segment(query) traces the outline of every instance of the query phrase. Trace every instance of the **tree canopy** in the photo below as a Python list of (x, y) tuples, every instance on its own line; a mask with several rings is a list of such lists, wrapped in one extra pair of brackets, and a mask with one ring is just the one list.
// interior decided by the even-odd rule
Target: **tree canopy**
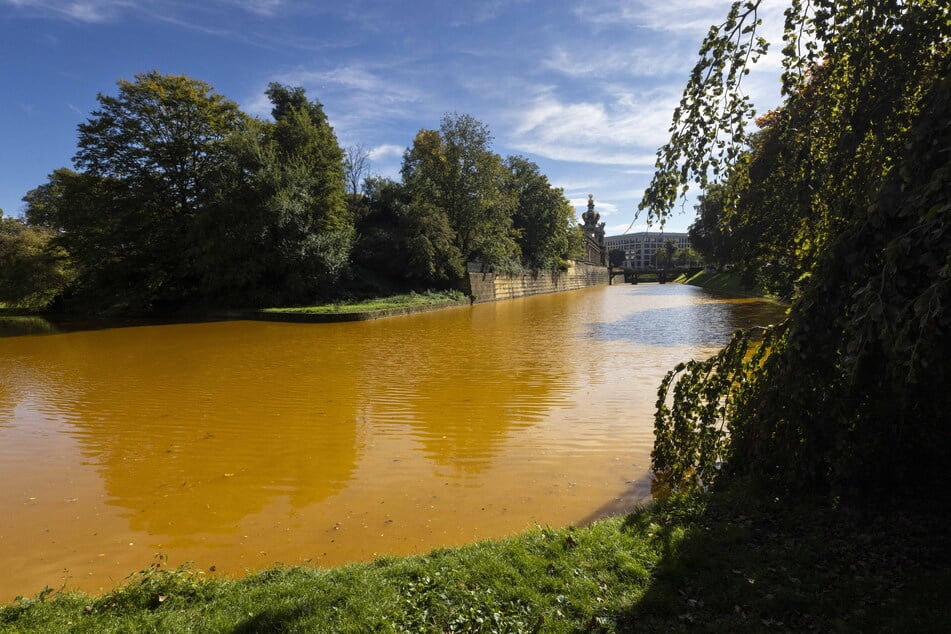
[(709, 33), (673, 124), (671, 142), (659, 152), (658, 172), (642, 204), (661, 219), (692, 177), (707, 187), (704, 202), (716, 202), (720, 210), (716, 228), (731, 230), (733, 258), (749, 257), (756, 267), (776, 266), (773, 281), (793, 298), (788, 320), (759, 334), (746, 332), (712, 360), (681, 365), (665, 379), (659, 393), (653, 468), (677, 481), (715, 483), (727, 475), (746, 475), (786, 492), (807, 491), (872, 497), (888, 491), (942, 488), (948, 479), (949, 429), (944, 423), (951, 401), (947, 388), (951, 342), (947, 307), (951, 297), (951, 183), (949, 161), (951, 146), (951, 6), (934, 1), (852, 3), (833, 0), (793, 1), (787, 8), (784, 41), (784, 104), (760, 120), (761, 130), (750, 140), (745, 131), (751, 110), (736, 92), (748, 59), (765, 46), (757, 34), (759, 2), (735, 3), (727, 20)]
[(534, 162), (520, 156), (509, 156), (504, 163), (509, 172), (505, 187), (507, 191), (515, 200), (515, 208), (513, 214), (513, 233), (525, 266), (532, 269), (557, 269), (572, 252), (572, 232), (577, 233), (577, 227), (573, 209), (560, 188), (553, 187)]
[(375, 177), (365, 180), (364, 191), (367, 211), (358, 222), (359, 236), (355, 259), (373, 271), (395, 273), (403, 281), (412, 286), (426, 287), (447, 285), (459, 279), (464, 272), (464, 264), (448, 214), (443, 208), (423, 198), (415, 197), (401, 184), (389, 179)]
[(485, 266), (506, 269), (522, 267), (535, 270), (557, 268), (577, 252), (577, 227), (572, 208), (560, 189), (552, 186), (535, 163), (521, 156), (511, 156), (505, 159), (490, 150), (491, 135), (487, 126), (468, 115), (451, 114), (443, 117), (440, 130), (421, 130), (404, 156), (403, 181), (414, 201), (425, 202), (445, 211), (455, 236), (455, 243), (464, 260), (479, 262)]
[[(66, 310), (99, 313), (144, 313), (223, 306), (234, 307), (305, 303), (374, 288), (452, 286), (463, 276), (467, 260), (502, 269), (561, 267), (578, 244), (571, 205), (531, 161), (518, 156), (504, 160), (492, 151), (489, 127), (468, 115), (445, 115), (438, 130), (421, 130), (403, 156), (402, 183), (369, 176), (368, 150), (359, 144), (342, 151), (320, 102), (309, 99), (303, 88), (271, 83), (265, 93), (272, 104), (271, 121), (249, 116), (203, 81), (151, 71), (117, 83), (117, 95), (98, 95), (99, 106), (79, 128), (74, 169), (60, 168), (25, 196), (27, 225), (4, 226), (16, 234), (19, 246), (42, 244), (50, 265), (61, 262), (71, 273), (50, 286)], [(30, 278), (19, 267), (19, 287)], [(41, 266), (39, 258), (21, 261)]]
[(64, 252), (51, 246), (51, 240), (56, 235), (54, 231), (40, 227), (33, 227), (16, 218), (5, 218), (0, 209), (0, 303), (16, 308), (45, 309), (70, 280), (72, 273)]
[(487, 265), (501, 265), (519, 261), (520, 254), (511, 232), (515, 200), (505, 188), (506, 171), (502, 159), (490, 149), (492, 139), (488, 126), (470, 116), (454, 114), (443, 116), (439, 130), (421, 130), (404, 156), (402, 171), (403, 180), (415, 204), (430, 203), (444, 210), (455, 233), (456, 244), (464, 259), (480, 261)]
[(353, 220), (344, 198), (343, 155), (320, 104), (304, 100), (304, 91), (272, 83), (267, 93), (272, 102), (275, 122), (253, 121), (226, 141), (227, 157), (219, 165), (214, 179), (219, 183), (219, 195), (198, 221), (197, 256), (201, 261), (203, 295), (222, 305), (273, 304), (307, 301), (322, 295), (328, 295), (348, 264), (353, 240)]
[(324, 292), (348, 262), (354, 226), (344, 199), (343, 155), (319, 102), (308, 102), (303, 89), (271, 84), (267, 93), (273, 104), (274, 123), (251, 118), (205, 83), (191, 78), (154, 72), (137, 74), (134, 81), (119, 80), (117, 96), (99, 94), (100, 107), (79, 128), (78, 151), (73, 161), (78, 171), (59, 169), (24, 198), (29, 223), (56, 229), (55, 244), (69, 254), (78, 274), (66, 293), (75, 308), (94, 311), (143, 312), (206, 304), (244, 305), (275, 301), (308, 301)]

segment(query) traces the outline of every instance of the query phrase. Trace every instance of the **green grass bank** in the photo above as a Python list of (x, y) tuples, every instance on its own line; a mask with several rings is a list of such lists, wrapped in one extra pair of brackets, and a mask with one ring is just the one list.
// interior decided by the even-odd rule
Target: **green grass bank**
[(411, 314), (470, 304), (470, 299), (460, 291), (428, 291), (421, 293), (412, 293), (365, 299), (296, 307), (275, 307), (246, 312), (245, 317), (274, 321), (319, 322), (362, 321), (394, 316)]
[[(195, 309), (180, 311), (163, 317), (167, 319), (210, 318), (237, 319), (261, 319), (279, 321), (303, 321), (322, 322), (367, 320), (439, 309), (449, 307), (470, 305), (471, 299), (459, 290), (417, 292), (413, 292), (365, 299), (345, 300), (316, 305), (244, 309), (206, 310)], [(9, 320), (16, 318), (85, 319), (111, 319), (85, 315), (46, 313), (6, 307), (0, 302), (0, 316)], [(149, 317), (132, 317), (132, 319), (148, 319)]]
[(948, 512), (906, 502), (876, 513), (806, 504), (790, 508), (742, 494), (682, 497), (578, 529), (537, 529), (520, 536), (405, 558), (390, 558), (333, 569), (276, 568), (236, 580), (204, 579), (201, 572), (184, 569), (166, 570), (160, 563), (131, 577), (127, 585), (100, 597), (48, 591), (0, 608), (0, 632), (514, 632), (846, 631), (951, 632)]
[(673, 280), (674, 282), (686, 284), (735, 295), (742, 296), (769, 297), (768, 293), (764, 289), (756, 287), (743, 280), (741, 275), (732, 271), (714, 272), (701, 271), (691, 276), (683, 274)]

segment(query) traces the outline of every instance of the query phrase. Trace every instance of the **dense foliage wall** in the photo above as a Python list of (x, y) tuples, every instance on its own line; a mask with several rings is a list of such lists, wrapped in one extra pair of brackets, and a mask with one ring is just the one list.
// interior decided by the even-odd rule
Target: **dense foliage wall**
[(533, 163), (521, 157), (502, 158), (490, 150), (491, 136), (486, 125), (466, 115), (446, 115), (439, 130), (421, 130), (404, 157), (402, 183), (376, 177), (365, 178), (362, 195), (356, 188), (368, 171), (368, 157), (357, 147), (342, 151), (320, 103), (308, 99), (302, 88), (271, 84), (266, 93), (273, 107), (270, 121), (251, 117), (203, 81), (151, 71), (119, 82), (117, 95), (98, 95), (99, 107), (79, 128), (75, 170), (61, 168), (25, 196), (27, 224), (7, 222), (2, 226), (6, 253), (13, 257), (0, 280), (0, 302), (40, 308), (56, 305), (74, 311), (101, 313), (141, 313), (198, 308), (302, 304), (345, 295), (453, 285), (464, 276), (465, 261), (478, 260), (487, 266), (511, 270), (564, 268), (580, 239), (570, 204)]
[(579, 254), (581, 237), (572, 208), (560, 188), (553, 187), (532, 161), (516, 155), (505, 159), (490, 150), (492, 138), (487, 126), (469, 115), (444, 115), (439, 130), (421, 130), (403, 156), (402, 183), (373, 177), (365, 182), (363, 204), (358, 212), (357, 225), (360, 237), (354, 261), (376, 271), (391, 271), (404, 281), (417, 286), (447, 284), (463, 278), (466, 262), (476, 261), (488, 268), (510, 272), (566, 269), (569, 259)]
[[(708, 183), (700, 218), (709, 237), (733, 240), (722, 257), (742, 267), (759, 267), (771, 283), (794, 298), (787, 322), (763, 333), (745, 333), (712, 360), (680, 365), (660, 387), (654, 469), (681, 483), (715, 483), (727, 476), (746, 475), (784, 492), (814, 491), (871, 498), (887, 491), (931, 491), (947, 485), (951, 435), (947, 423), (951, 320), (946, 309), (951, 301), (951, 59), (951, 7), (932, 1), (851, 3), (823, 0), (810, 3), (793, 2), (787, 12), (784, 105), (760, 120), (761, 130), (743, 146), (722, 154), (710, 153), (724, 127), (712, 121), (706, 144), (693, 144), (676, 135), (661, 155), (662, 169), (645, 204), (664, 215), (669, 183), (678, 184), (693, 171), (718, 165), (724, 178)], [(704, 44), (700, 66), (724, 69), (687, 88), (685, 108), (711, 103), (711, 84), (735, 91), (746, 54), (762, 44), (755, 36), (757, 2), (736, 4), (730, 17)], [(736, 116), (748, 114), (738, 102), (728, 105)], [(732, 140), (740, 143), (749, 138), (737, 133)]]
[(208, 84), (187, 77), (149, 72), (118, 82), (118, 95), (98, 95), (100, 106), (78, 130), (77, 171), (57, 169), (47, 182), (25, 195), (27, 222), (55, 230), (54, 245), (67, 253), (77, 274), (65, 292), (65, 303), (73, 309), (96, 312), (147, 312), (227, 302), (245, 305), (265, 301), (300, 301), (326, 290), (348, 258), (352, 224), (346, 216), (341, 150), (319, 104), (307, 102), (302, 90), (273, 85), (268, 93), (274, 106), (274, 123), (250, 118)]

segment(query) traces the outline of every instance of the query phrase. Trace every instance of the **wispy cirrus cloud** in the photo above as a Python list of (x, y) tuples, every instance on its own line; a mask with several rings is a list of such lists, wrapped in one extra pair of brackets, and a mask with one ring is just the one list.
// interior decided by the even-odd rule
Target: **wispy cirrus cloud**
[[(722, 0), (667, 0), (660, 2), (649, 0), (587, 0), (575, 7), (574, 13), (582, 21), (596, 30), (623, 27), (640, 29), (664, 35), (674, 40), (666, 43), (665, 47), (677, 56), (687, 60), (691, 67), (696, 58), (701, 40), (711, 26), (723, 23), (729, 11), (729, 3)], [(757, 28), (757, 35), (764, 37), (770, 44), (770, 51), (755, 67), (761, 71), (773, 72), (780, 68), (780, 54), (784, 22), (785, 3), (765, 2), (757, 9), (756, 16), (762, 22)]]
[[(192, 15), (192, 8), (198, 12), (209, 10), (209, 5), (199, 5), (192, 7), (167, 0), (146, 1), (142, 0), (0, 0), (0, 6), (6, 5), (38, 17), (56, 18), (88, 23), (98, 23), (115, 21), (127, 15), (141, 15), (164, 18), (173, 22), (177, 16)], [(216, 4), (225, 9), (239, 9), (248, 13), (263, 17), (276, 15), (288, 7), (286, 0), (213, 0), (210, 5)], [(188, 23), (182, 19), (183, 25)]]
[(272, 16), (283, 10), (288, 6), (285, 0), (223, 0), (224, 5), (231, 5), (260, 16)]
[(358, 64), (350, 64), (324, 70), (310, 70), (293, 73), (294, 78), (303, 83), (337, 87), (355, 93), (371, 95), (388, 103), (402, 103), (416, 101), (420, 96), (419, 92), (367, 66)]
[[(618, 213), (618, 206), (612, 203), (606, 202), (599, 202), (595, 199), (596, 211), (603, 217), (614, 215)], [(569, 198), (569, 203), (576, 209), (587, 209), (588, 199), (586, 194), (575, 198)]]
[[(424, 99), (424, 93), (405, 81), (400, 81), (398, 77), (359, 63), (353, 63), (340, 66), (323, 68), (299, 69), (279, 74), (272, 80), (284, 84), (304, 87), (310, 97), (326, 104), (328, 110), (337, 114), (333, 119), (336, 126), (341, 120), (370, 122), (382, 118), (398, 116), (412, 112), (414, 106)], [(246, 109), (253, 114), (264, 115), (270, 112), (271, 106), (262, 89), (259, 95), (245, 105)]]
[(370, 149), (368, 153), (370, 159), (375, 161), (396, 158), (401, 158), (406, 148), (407, 147), (394, 144), (383, 144)]
[(670, 114), (677, 97), (673, 92), (661, 91), (643, 96), (618, 89), (611, 99), (598, 101), (576, 101), (562, 100), (552, 91), (542, 92), (520, 109), (512, 127), (510, 142), (515, 148), (557, 160), (629, 166), (648, 166), (654, 164), (654, 150), (666, 140)]
[(511, 6), (523, 3), (527, 0), (486, 0), (475, 3), (457, 3), (452, 10), (457, 13), (450, 23), (454, 27), (485, 23), (502, 16)]
[[(438, 121), (441, 103), (414, 79), (412, 69), (405, 69), (399, 65), (382, 67), (369, 63), (355, 61), (341, 66), (303, 68), (276, 74), (268, 79), (282, 84), (303, 87), (309, 98), (320, 101), (341, 143), (372, 142), (371, 159), (389, 176), (395, 175), (404, 149), (410, 142), (420, 120)], [(257, 116), (268, 117), (272, 107), (264, 92), (266, 87), (262, 85), (256, 95), (241, 105), (244, 110)], [(407, 132), (408, 125), (414, 132)]]
[(686, 76), (695, 60), (693, 55), (687, 55), (681, 50), (668, 46), (639, 46), (628, 49), (623, 49), (613, 46), (603, 48), (569, 49), (562, 47), (555, 47), (542, 61), (542, 67), (573, 78), (615, 78), (619, 77), (642, 78), (651, 78), (675, 75)]
[(85, 0), (81, 1), (69, 0), (0, 0), (0, 4), (9, 6), (32, 15), (90, 23), (97, 23), (110, 21), (118, 17), (124, 10), (129, 9), (132, 3), (122, 0)]
[(584, 22), (600, 28), (611, 28), (621, 26), (633, 26), (658, 31), (704, 33), (711, 24), (722, 22), (729, 9), (729, 5), (722, 0), (667, 0), (660, 2), (649, 0), (588, 0), (575, 6), (574, 14)]

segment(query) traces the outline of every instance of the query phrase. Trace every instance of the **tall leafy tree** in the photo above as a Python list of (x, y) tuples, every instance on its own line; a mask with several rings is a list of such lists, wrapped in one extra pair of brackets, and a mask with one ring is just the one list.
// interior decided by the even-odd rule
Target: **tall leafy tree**
[(181, 75), (164, 75), (154, 71), (136, 75), (134, 81), (119, 80), (117, 96), (98, 95), (100, 107), (79, 128), (78, 151), (73, 160), (80, 174), (57, 171), (48, 183), (27, 195), (28, 214), (69, 233), (63, 242), (77, 259), (82, 279), (75, 290), (87, 308), (144, 311), (179, 304), (196, 293), (197, 278), (190, 241), (195, 217), (216, 194), (211, 187), (216, 167), (226, 158), (223, 141), (247, 121), (235, 103), (214, 92), (209, 84)]
[(464, 271), (462, 258), (445, 210), (427, 202), (414, 201), (404, 186), (392, 180), (381, 178), (368, 178), (364, 185), (364, 196), (367, 211), (358, 226), (359, 236), (357, 255), (361, 263), (379, 275), (416, 287), (444, 286), (460, 278)]
[(402, 177), (415, 206), (432, 205), (443, 210), (448, 217), (459, 250), (465, 260), (477, 260), (489, 266), (510, 265), (519, 260), (519, 250), (512, 234), (512, 215), (516, 199), (506, 189), (507, 171), (501, 158), (490, 150), (492, 138), (487, 126), (468, 115), (451, 114), (443, 117), (439, 130), (421, 130), (403, 157)]
[(626, 258), (626, 252), (622, 249), (616, 248), (610, 250), (608, 254), (608, 261), (611, 267), (615, 267), (615, 268), (623, 266)]
[(546, 176), (541, 174), (536, 164), (521, 156), (511, 156), (506, 159), (505, 165), (509, 172), (506, 188), (516, 201), (513, 216), (513, 232), (521, 253), (522, 263), (530, 269), (556, 269), (564, 263), (569, 254), (570, 232), (575, 231), (576, 223), (573, 209), (562, 190), (551, 186)]
[(224, 143), (225, 155), (213, 178), (218, 185), (218, 197), (200, 218), (197, 256), (201, 263), (203, 292), (218, 302), (270, 303), (310, 301), (328, 293), (348, 265), (354, 233), (353, 219), (345, 201), (343, 155), (319, 102), (308, 102), (303, 89), (272, 84), (266, 93), (272, 102), (274, 122), (252, 121)]
[(56, 170), (47, 182), (26, 195), (27, 215), (31, 222), (56, 229), (55, 243), (69, 252), (79, 274), (69, 293), (80, 307), (93, 310), (146, 311), (202, 303), (248, 304), (307, 300), (326, 293), (348, 264), (354, 225), (345, 201), (342, 153), (320, 103), (307, 100), (303, 89), (271, 84), (267, 93), (273, 104), (273, 123), (251, 119), (205, 83), (190, 78), (149, 72), (137, 75), (134, 82), (120, 81), (118, 97), (99, 95), (100, 107), (79, 129), (78, 171)]
[(274, 106), (272, 112), (275, 122), (273, 137), (281, 163), (293, 170), (298, 169), (298, 163), (307, 174), (306, 189), (301, 201), (308, 208), (307, 213), (320, 230), (350, 232), (352, 223), (351, 215), (345, 203), (345, 184), (344, 155), (320, 103), (316, 101), (307, 101), (303, 87), (290, 88), (276, 83), (271, 83), (266, 93)]
[(64, 295), (72, 307), (96, 312), (103, 311), (147, 310), (154, 295), (148, 287), (150, 280), (165, 274), (155, 264), (150, 247), (152, 237), (148, 218), (130, 211), (128, 191), (121, 181), (60, 168), (50, 174), (47, 182), (28, 192), (23, 199), (26, 204), (26, 217), (29, 225), (46, 227), (55, 230), (50, 242), (68, 253), (76, 274)]
[(690, 241), (708, 263), (715, 263), (719, 268), (734, 261), (734, 254), (732, 248), (731, 231), (727, 223), (726, 206), (729, 201), (724, 185), (713, 184), (700, 196), (696, 209), (697, 215), (695, 221), (690, 225), (689, 230)]
[(78, 151), (74, 159), (76, 166), (90, 175), (122, 181), (131, 194), (157, 208), (156, 212), (177, 216), (190, 216), (207, 200), (209, 176), (223, 157), (220, 141), (243, 124), (245, 118), (235, 103), (216, 93), (209, 84), (181, 75), (167, 75), (153, 71), (137, 74), (134, 81), (119, 80), (117, 96), (98, 94), (99, 106), (87, 122), (79, 125)]

